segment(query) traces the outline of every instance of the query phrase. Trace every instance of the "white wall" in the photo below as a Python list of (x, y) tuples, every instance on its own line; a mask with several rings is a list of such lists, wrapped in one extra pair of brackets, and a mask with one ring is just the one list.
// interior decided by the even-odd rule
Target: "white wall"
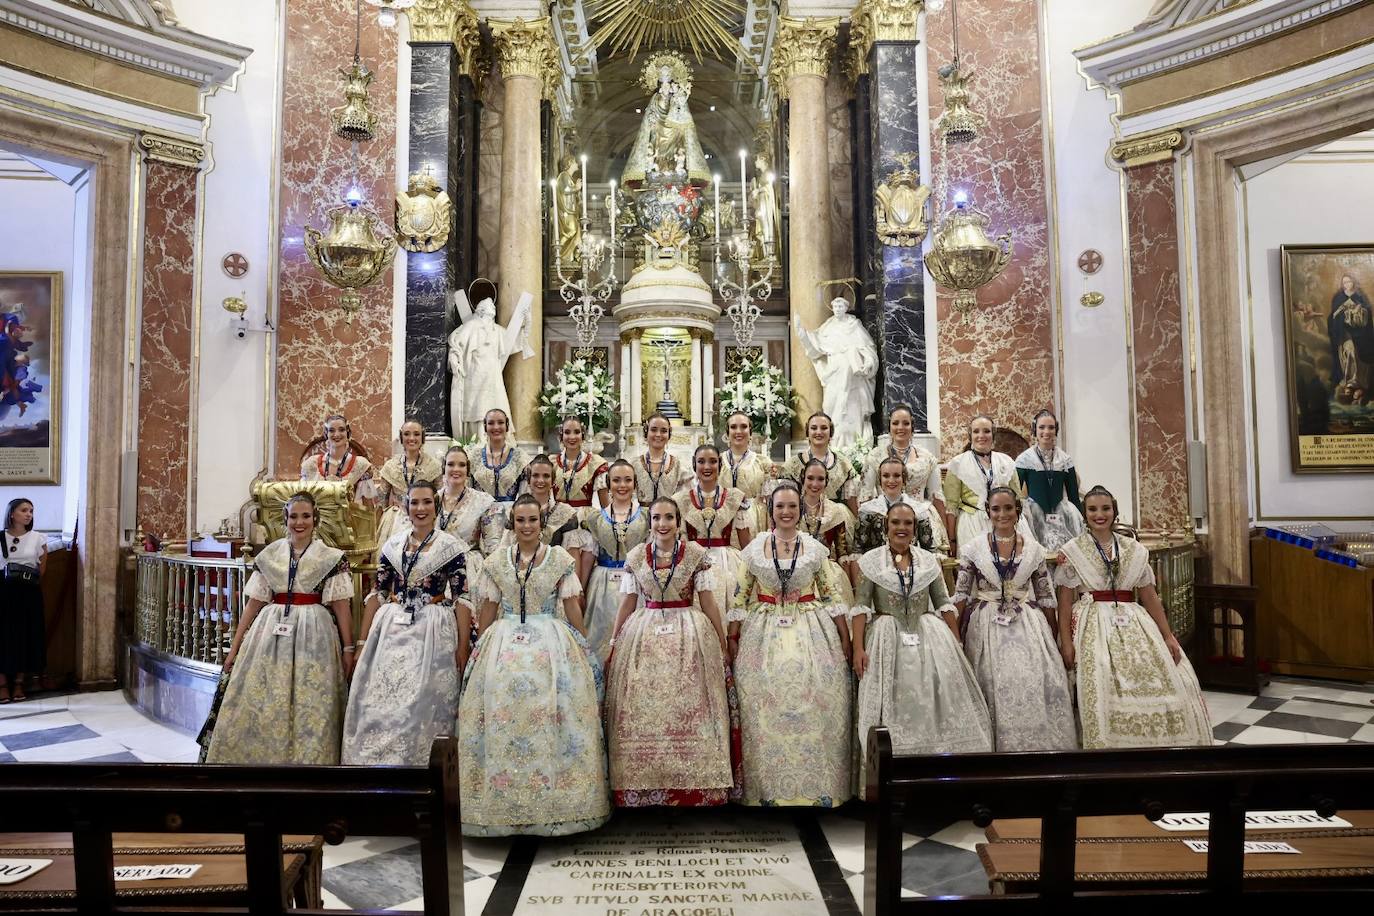
[[(56, 179), (0, 179), (0, 211), (11, 216), (0, 223), (0, 270), (62, 271), (63, 275), (62, 339), (63, 411), (61, 422), (61, 484), (0, 486), (0, 513), (9, 500), (21, 496), (34, 502), (36, 529), (71, 534), (84, 487), (83, 457), (87, 443), (89, 368), (89, 316), (88, 227), (84, 205), (80, 208), (81, 243), (74, 242), (78, 224), (78, 191)], [(89, 196), (82, 190), (83, 201)]]
[[(237, 339), (231, 331), (233, 316), (221, 307), (224, 297), (246, 295), (250, 323), (260, 330), (267, 310), (274, 251), (273, 202), (277, 194), (276, 165), (281, 15), (283, 0), (238, 0), (230, 6), (216, 0), (179, 0), (176, 7), (181, 24), (190, 30), (253, 48), (233, 89), (223, 88), (205, 102), (209, 119), (207, 163), (204, 176), (199, 304), (201, 309), (196, 523), (199, 531), (213, 531), (249, 497), (249, 484), (263, 466), (266, 381), (273, 341), (262, 330), (250, 331), (246, 339)], [(240, 252), (249, 260), (250, 272), (237, 280), (225, 275), (219, 263), (228, 252)], [(319, 78), (334, 79), (332, 72)]]
[[(1043, 16), (1048, 102), (1045, 119), (1051, 132), (1051, 232), (1057, 240), (1058, 316), (1063, 345), (1062, 378), (1063, 393), (1061, 445), (1074, 457), (1085, 488), (1101, 482), (1118, 497), (1124, 517), (1139, 518), (1135, 500), (1135, 458), (1132, 449), (1133, 414), (1131, 410), (1127, 310), (1128, 281), (1122, 207), (1122, 173), (1108, 166), (1108, 150), (1113, 138), (1112, 116), (1116, 108), (1101, 89), (1089, 90), (1071, 51), (1132, 28), (1146, 16), (1154, 0), (1045, 0)], [(1076, 266), (1080, 252), (1090, 248), (1103, 252), (1104, 264), (1099, 273), (1086, 278)], [(1097, 308), (1083, 308), (1078, 297), (1090, 290), (1102, 292), (1107, 300)]]
[(1243, 237), (1249, 240), (1245, 255), (1251, 301), (1243, 316), (1254, 351), (1245, 355), (1250, 401), (1247, 407), (1258, 445), (1251, 445), (1251, 514), (1256, 522), (1311, 520), (1329, 521), (1337, 528), (1351, 528), (1355, 519), (1374, 520), (1374, 488), (1370, 475), (1330, 474), (1293, 474), (1290, 454), (1284, 318), (1281, 281), (1280, 246), (1287, 244), (1354, 243), (1369, 244), (1374, 237), (1374, 138), (1366, 138), (1363, 150), (1341, 155), (1330, 151), (1332, 147), (1351, 147), (1340, 142), (1272, 168), (1243, 182)]

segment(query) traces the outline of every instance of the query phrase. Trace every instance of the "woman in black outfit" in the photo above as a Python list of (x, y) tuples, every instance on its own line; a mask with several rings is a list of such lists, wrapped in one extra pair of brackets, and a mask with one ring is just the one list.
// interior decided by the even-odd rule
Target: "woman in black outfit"
[(5, 520), (5, 530), (0, 540), (3, 568), (0, 578), (0, 704), (26, 700), (25, 678), (42, 674), (46, 666), (46, 641), (43, 603), (40, 580), (46, 561), (46, 536), (33, 530), (33, 504), (28, 499), (18, 498), (9, 502)]

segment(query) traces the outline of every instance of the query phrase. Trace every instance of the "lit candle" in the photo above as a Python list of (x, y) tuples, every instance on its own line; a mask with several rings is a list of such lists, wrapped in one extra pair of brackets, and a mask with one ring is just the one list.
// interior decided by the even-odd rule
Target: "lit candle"
[(588, 190), (587, 171), (586, 167), (587, 163), (587, 156), (584, 152), (580, 158), (581, 163), (582, 199), (582, 215), (583, 219), (587, 219), (587, 198)]
[(717, 173), (714, 177), (714, 204), (715, 236), (717, 246), (719, 245), (720, 235), (720, 185), (721, 177)]
[(741, 200), (742, 212), (741, 225), (747, 224), (748, 216), (747, 175), (747, 167), (746, 150), (741, 149), (739, 154), (741, 165)]

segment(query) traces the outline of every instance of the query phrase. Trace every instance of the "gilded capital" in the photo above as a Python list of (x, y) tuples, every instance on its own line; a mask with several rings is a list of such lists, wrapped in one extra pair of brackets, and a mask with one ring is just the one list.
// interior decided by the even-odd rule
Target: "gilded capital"
[(794, 76), (807, 75), (825, 77), (828, 72), (838, 33), (839, 17), (797, 19), (793, 17), (781, 16), (778, 20), (778, 28), (769, 75), (776, 94), (781, 98), (787, 98), (787, 81)]
[(472, 65), (479, 51), (481, 40), (478, 17), (466, 0), (418, 0), (407, 12), (410, 22), (410, 43), (452, 43), (460, 56), (463, 72), (470, 76), (474, 76)]
[(1110, 149), (1110, 156), (1126, 168), (1172, 159), (1178, 149), (1184, 145), (1184, 136), (1179, 130), (1169, 130), (1161, 133), (1114, 142)]
[(527, 76), (539, 79), (543, 82), (546, 95), (550, 95), (560, 77), (560, 69), (549, 17), (528, 21), (521, 18), (513, 20), (488, 19), (495, 46), (497, 60), (503, 77)]
[(138, 145), (142, 151), (145, 161), (154, 161), (189, 169), (199, 169), (205, 158), (205, 148), (198, 143), (149, 133), (139, 134)]
[(852, 81), (867, 72), (867, 56), (874, 42), (916, 41), (918, 17), (924, 6), (924, 0), (859, 0), (850, 17), (849, 51), (845, 64), (846, 75)]

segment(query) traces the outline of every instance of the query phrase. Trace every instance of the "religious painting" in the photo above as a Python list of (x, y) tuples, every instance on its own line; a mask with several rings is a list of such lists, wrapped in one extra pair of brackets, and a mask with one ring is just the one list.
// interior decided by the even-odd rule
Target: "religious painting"
[(1282, 283), (1285, 323), (1291, 447), (1294, 473), (1374, 472), (1374, 311), (1368, 289), (1374, 286), (1374, 245), (1288, 245), (1281, 248)]
[(59, 483), (62, 279), (61, 272), (0, 272), (0, 483)]

